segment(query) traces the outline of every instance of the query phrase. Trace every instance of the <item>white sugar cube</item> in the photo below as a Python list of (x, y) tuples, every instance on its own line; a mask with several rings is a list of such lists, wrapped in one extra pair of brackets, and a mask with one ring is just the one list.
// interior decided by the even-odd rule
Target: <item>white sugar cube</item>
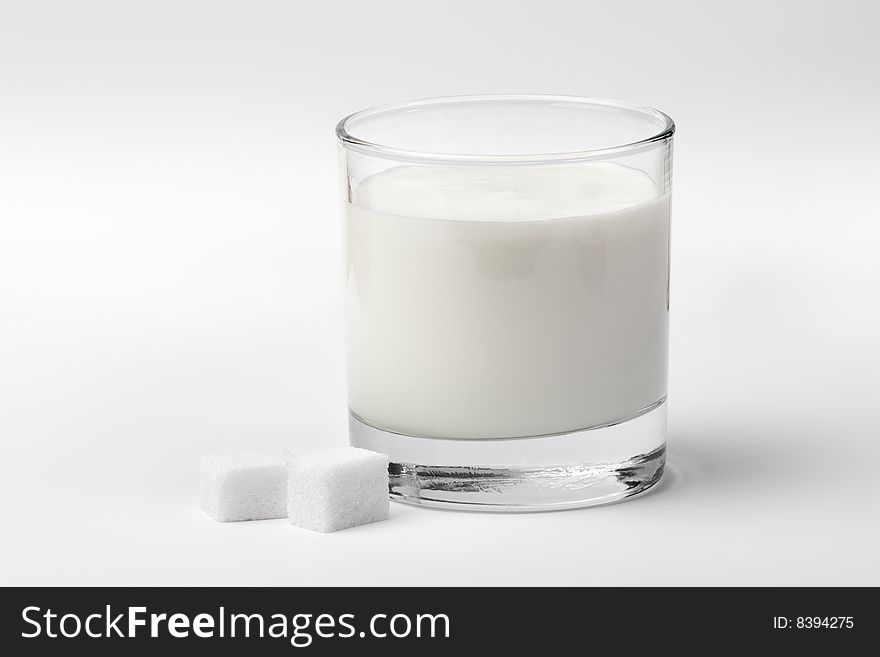
[(207, 456), (202, 459), (201, 476), (201, 505), (204, 511), (215, 520), (223, 522), (281, 518), (287, 516), (287, 464), (291, 455), (285, 450), (229, 453)]
[(346, 447), (300, 457), (291, 460), (288, 467), (288, 514), (291, 524), (315, 531), (331, 532), (359, 525), (387, 519), (389, 515), (388, 456), (360, 448)]

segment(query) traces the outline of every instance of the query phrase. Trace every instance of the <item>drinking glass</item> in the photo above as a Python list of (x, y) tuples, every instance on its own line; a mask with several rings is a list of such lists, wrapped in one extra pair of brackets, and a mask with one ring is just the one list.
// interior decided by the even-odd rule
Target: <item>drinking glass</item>
[(674, 122), (660, 111), (619, 101), (543, 95), (443, 97), (362, 110), (338, 123), (346, 210), (346, 335), (351, 444), (389, 455), (390, 495), (399, 501), (432, 506), (498, 511), (550, 510), (606, 503), (640, 493), (661, 480), (665, 460), (669, 295), (669, 228)]

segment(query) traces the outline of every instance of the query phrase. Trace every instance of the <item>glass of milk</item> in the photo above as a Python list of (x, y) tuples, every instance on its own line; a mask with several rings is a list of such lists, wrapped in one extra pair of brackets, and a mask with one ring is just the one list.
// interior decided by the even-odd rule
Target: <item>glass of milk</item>
[(648, 489), (661, 479), (665, 460), (669, 295), (669, 233), (674, 122), (660, 111), (617, 101), (557, 96), (509, 95), (438, 98), (370, 109), (347, 116), (336, 127), (341, 146), (346, 213), (346, 328), (351, 444), (390, 455), (390, 494), (400, 501), (432, 506), (493, 511), (528, 511), (580, 507), (616, 501)]

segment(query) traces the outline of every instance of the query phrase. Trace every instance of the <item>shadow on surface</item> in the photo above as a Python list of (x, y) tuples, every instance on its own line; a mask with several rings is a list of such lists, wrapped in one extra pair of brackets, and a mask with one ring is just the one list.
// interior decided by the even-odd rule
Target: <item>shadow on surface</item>
[(793, 451), (787, 441), (744, 439), (732, 434), (719, 433), (714, 436), (697, 436), (693, 434), (669, 434), (667, 442), (667, 462), (663, 480), (647, 495), (678, 493), (684, 490), (698, 491), (707, 487), (750, 486), (771, 487), (782, 486), (787, 478), (802, 478), (806, 472), (821, 466), (816, 460), (816, 455), (804, 449)]

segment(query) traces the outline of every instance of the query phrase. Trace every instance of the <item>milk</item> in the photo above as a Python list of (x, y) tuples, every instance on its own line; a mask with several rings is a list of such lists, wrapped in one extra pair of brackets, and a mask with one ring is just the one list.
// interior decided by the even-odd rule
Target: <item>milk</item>
[(346, 297), (349, 401), (353, 414), (377, 428), (415, 436), (470, 439), (522, 437), (567, 432), (623, 421), (665, 397), (667, 375), (669, 238), (669, 200), (645, 173), (614, 163), (582, 163), (529, 166), (398, 166), (366, 178), (354, 189), (347, 211), (347, 258)]

